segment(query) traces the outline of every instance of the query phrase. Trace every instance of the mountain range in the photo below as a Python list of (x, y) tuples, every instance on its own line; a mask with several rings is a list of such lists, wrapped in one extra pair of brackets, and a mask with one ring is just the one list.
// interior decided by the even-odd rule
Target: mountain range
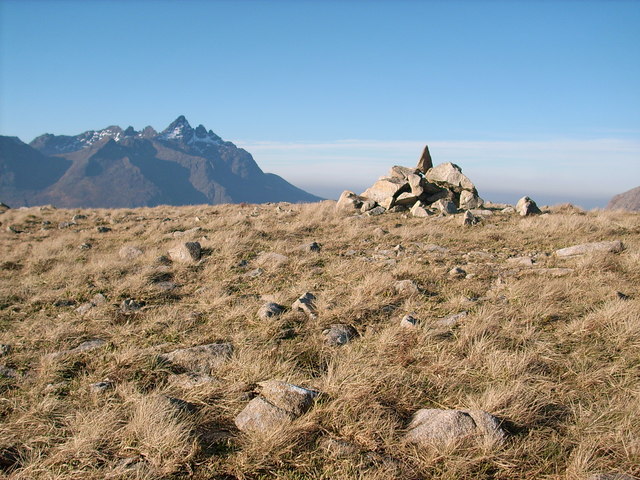
[(248, 152), (223, 139), (202, 125), (192, 128), (184, 116), (180, 116), (160, 133), (149, 126), (140, 131), (112, 126), (97, 131), (91, 130), (75, 136), (44, 134), (27, 144), (16, 137), (0, 136), (0, 201), (13, 206), (28, 206), (50, 204), (63, 208), (83, 207), (94, 208), (128, 208), (162, 205), (189, 205), (198, 204), (288, 202), (314, 202), (322, 199), (296, 187), (277, 175), (263, 172)]

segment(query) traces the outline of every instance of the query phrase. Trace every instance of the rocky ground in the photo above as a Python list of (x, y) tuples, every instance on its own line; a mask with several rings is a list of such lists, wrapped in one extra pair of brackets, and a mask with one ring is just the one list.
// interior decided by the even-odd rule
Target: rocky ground
[[(565, 204), (527, 217), (503, 206), (453, 215), (445, 208), (420, 216), (389, 206), (381, 216), (358, 213), (377, 207), (354, 195), (350, 208), (336, 208), (336, 203), (199, 206), (116, 210), (9, 209), (0, 215), (0, 474), (17, 479), (191, 478), (236, 479), (630, 479), (640, 474), (640, 216), (621, 212), (585, 212)], [(452, 196), (460, 207), (462, 192)]]

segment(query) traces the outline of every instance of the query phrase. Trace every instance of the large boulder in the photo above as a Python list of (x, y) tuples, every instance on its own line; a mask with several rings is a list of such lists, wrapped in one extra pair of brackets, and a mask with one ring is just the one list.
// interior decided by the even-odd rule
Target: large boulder
[(336, 206), (337, 209), (351, 211), (360, 209), (364, 200), (351, 191), (345, 190), (341, 195), (338, 200)]
[(192, 263), (200, 260), (202, 253), (201, 246), (199, 242), (187, 242), (178, 245), (168, 251), (169, 257), (174, 261), (182, 263)]
[(422, 409), (415, 412), (405, 437), (406, 442), (422, 445), (447, 445), (468, 438), (483, 439), (495, 442), (504, 440), (505, 434), (500, 425), (500, 421), (495, 417), (481, 410), (457, 410), (435, 409)]
[(459, 204), (459, 208), (467, 210), (480, 208), (484, 204), (484, 200), (475, 193), (467, 190), (465, 190), (460, 193)]
[(448, 163), (444, 163), (432, 168), (426, 172), (425, 177), (428, 182), (433, 183), (439, 186), (456, 192), (460, 192), (463, 190), (467, 190), (473, 192), (477, 191), (472, 181), (462, 173), (462, 169), (458, 166), (449, 162)]

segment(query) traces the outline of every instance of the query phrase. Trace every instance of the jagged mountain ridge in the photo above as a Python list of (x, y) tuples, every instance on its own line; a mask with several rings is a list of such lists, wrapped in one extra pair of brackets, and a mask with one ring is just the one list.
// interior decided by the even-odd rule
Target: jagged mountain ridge
[[(97, 131), (91, 130), (75, 136), (45, 134), (36, 138), (28, 145), (13, 137), (0, 137), (0, 200), (16, 206), (50, 204), (62, 207), (113, 207), (130, 208), (143, 206), (236, 203), (242, 202), (257, 203), (285, 201), (292, 202), (313, 202), (321, 199), (292, 185), (276, 175), (263, 172), (248, 152), (223, 139), (200, 124), (194, 130), (184, 116), (180, 116), (159, 134), (151, 126), (139, 131), (112, 126)], [(39, 172), (37, 185), (27, 180), (34, 171)], [(28, 156), (30, 161), (20, 160)]]

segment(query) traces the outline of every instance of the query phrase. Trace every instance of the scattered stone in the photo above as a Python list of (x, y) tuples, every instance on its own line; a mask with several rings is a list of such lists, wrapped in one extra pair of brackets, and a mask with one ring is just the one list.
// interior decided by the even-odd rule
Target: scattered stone
[(176, 261), (182, 263), (192, 263), (200, 260), (202, 252), (201, 246), (199, 242), (186, 242), (175, 247), (169, 250), (168, 254), (172, 261)]
[(607, 241), (590, 243), (577, 245), (557, 250), (555, 253), (557, 257), (568, 257), (593, 253), (619, 253), (625, 248), (623, 243), (618, 240), (613, 241)]
[(337, 209), (346, 210), (357, 210), (361, 208), (363, 201), (360, 197), (353, 192), (346, 190), (341, 195), (337, 202), (336, 207)]
[(449, 276), (455, 278), (462, 278), (466, 276), (467, 272), (463, 269), (460, 267), (453, 267), (449, 272)]
[(409, 314), (407, 314), (402, 318), (400, 322), (400, 326), (404, 328), (416, 328), (419, 322), (416, 318)]
[(173, 237), (175, 238), (179, 238), (191, 235), (193, 235), (201, 231), (203, 229), (202, 228), (198, 226), (184, 231), (174, 231), (173, 233)]
[(255, 261), (255, 263), (259, 266), (267, 268), (277, 268), (282, 266), (286, 264), (289, 260), (287, 256), (273, 252), (264, 252), (259, 254)]
[(119, 251), (119, 257), (124, 260), (132, 260), (142, 255), (143, 251), (139, 248), (134, 246), (123, 246)]
[(104, 340), (99, 338), (83, 342), (79, 345), (73, 349), (69, 350), (68, 353), (76, 353), (85, 352), (97, 349), (105, 346), (107, 342)]
[(89, 243), (83, 243), (78, 247), (82, 250), (88, 250), (92, 248), (92, 245)]
[(244, 274), (244, 276), (250, 278), (254, 278), (258, 277), (264, 273), (264, 270), (260, 268), (256, 268), (256, 269), (250, 271)]
[(83, 220), (87, 219), (87, 216), (82, 214), (77, 214), (72, 217), (72, 221), (75, 222), (79, 220)]
[(89, 385), (89, 388), (92, 393), (99, 394), (107, 392), (109, 390), (113, 389), (115, 385), (112, 381), (108, 380), (104, 380), (99, 382), (93, 383)]
[(164, 255), (160, 255), (155, 260), (157, 264), (164, 266), (170, 266), (172, 263), (172, 261), (168, 256)]
[(507, 214), (511, 214), (516, 213), (516, 209), (512, 206), (507, 206), (501, 210), (501, 213)]
[(292, 308), (293, 311), (301, 311), (305, 313), (309, 318), (313, 319), (317, 317), (317, 310), (315, 304), (316, 297), (310, 292), (306, 292), (305, 294), (300, 297), (293, 303)]
[(419, 289), (417, 285), (411, 280), (402, 280), (394, 282), (394, 288), (396, 292), (402, 294), (406, 295), (410, 295), (419, 293)]
[(515, 210), (519, 215), (523, 216), (527, 216), (542, 213), (538, 207), (535, 201), (530, 198), (525, 196), (518, 201), (516, 205)]
[(133, 299), (129, 298), (124, 300), (123, 301), (120, 306), (120, 310), (125, 313), (133, 312), (138, 311), (143, 308), (144, 304), (144, 302), (138, 302)]
[[(389, 176), (385, 177), (382, 177), (364, 192), (359, 196), (377, 202), (382, 205), (384, 201), (389, 202), (390, 198), (391, 200), (388, 208), (392, 207), (395, 200), (400, 194), (410, 190), (410, 188), (406, 179), (395, 176)], [(392, 168), (392, 175), (394, 173)]]
[(322, 437), (318, 443), (319, 447), (326, 451), (331, 457), (336, 458), (347, 457), (359, 452), (359, 448), (355, 445), (349, 442), (331, 437)]
[(178, 349), (159, 356), (161, 361), (176, 365), (189, 371), (205, 375), (209, 375), (230, 358), (233, 352), (233, 345), (229, 343), (213, 343), (188, 348)]
[(0, 344), (0, 357), (6, 356), (7, 355), (11, 352), (12, 348), (13, 347), (9, 344)]
[(471, 211), (467, 210), (464, 214), (462, 224), (465, 226), (471, 226), (476, 224), (480, 222), (480, 219), (474, 215)]
[(74, 222), (60, 222), (58, 225), (58, 229), (66, 229), (72, 226), (76, 225), (76, 223)]
[(495, 417), (483, 411), (475, 410), (421, 409), (415, 413), (409, 426), (405, 438), (407, 442), (426, 446), (431, 445), (446, 445), (470, 437), (479, 437), (497, 443), (504, 440), (505, 433), (500, 426), (500, 421)]
[(272, 317), (277, 316), (283, 313), (285, 309), (285, 307), (274, 302), (266, 302), (258, 311), (258, 316), (262, 319), (266, 319)]
[(102, 293), (98, 293), (93, 296), (91, 300), (90, 300), (92, 304), (96, 306), (103, 305), (107, 303), (107, 299)]
[(378, 206), (366, 212), (365, 215), (370, 216), (377, 216), (382, 214), (385, 213), (386, 209), (385, 208), (381, 206)]
[(354, 338), (358, 336), (358, 332), (354, 327), (344, 324), (333, 324), (322, 332), (325, 338), (325, 342), (330, 346), (341, 346), (347, 343)]
[(507, 263), (524, 266), (533, 266), (533, 259), (530, 257), (525, 256), (521, 256), (519, 257), (513, 257), (506, 259)]
[(463, 311), (458, 313), (446, 316), (436, 321), (436, 325), (446, 327), (452, 327), (458, 324), (460, 320), (468, 315), (468, 311)]
[(54, 300), (53, 306), (58, 307), (65, 307), (74, 306), (76, 303), (76, 301), (68, 299), (59, 299), (55, 301)]
[(418, 162), (416, 169), (424, 173), (428, 172), (433, 166), (432, 159), (429, 150), (428, 145), (426, 145)]
[(100, 226), (96, 228), (96, 229), (98, 233), (107, 233), (111, 231), (112, 231), (112, 229), (108, 227), (104, 226)]
[(314, 241), (308, 244), (303, 245), (300, 249), (311, 252), (320, 252), (321, 248), (322, 248), (321, 244), (318, 243)]
[(97, 306), (102, 305), (106, 303), (106, 298), (100, 293), (95, 295), (90, 301), (82, 304), (77, 308), (76, 307), (76, 312), (82, 315), (87, 313), (88, 311)]
[(4, 365), (0, 365), (0, 377), (9, 378), (15, 378), (19, 375), (18, 374), (17, 370), (13, 369)]
[(271, 380), (259, 383), (260, 395), (251, 400), (241, 412), (235, 417), (235, 423), (238, 429), (246, 433), (269, 433), (289, 423), (306, 412), (313, 404), (318, 392), (280, 381)]

